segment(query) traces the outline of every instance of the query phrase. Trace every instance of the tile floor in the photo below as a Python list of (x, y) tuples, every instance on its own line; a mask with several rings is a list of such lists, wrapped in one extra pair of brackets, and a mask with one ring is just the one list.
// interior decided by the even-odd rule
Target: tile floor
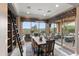
[[(59, 46), (55, 44), (54, 55), (57, 56), (67, 56), (72, 55), (72, 53), (65, 49), (60, 46)], [(32, 49), (31, 42), (26, 42), (23, 46), (23, 51), (24, 49), (23, 56), (34, 56)], [(11, 56), (20, 56), (20, 53), (18, 48), (15, 48), (15, 49), (12, 54)], [(66, 53), (65, 54), (65, 52), (66, 52)]]

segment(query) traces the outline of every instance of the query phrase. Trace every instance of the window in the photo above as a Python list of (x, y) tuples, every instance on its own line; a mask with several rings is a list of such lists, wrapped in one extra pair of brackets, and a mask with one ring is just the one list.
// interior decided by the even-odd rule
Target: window
[(32, 31), (37, 32), (45, 31), (45, 23), (43, 22), (32, 22)]
[(72, 50), (76, 49), (75, 48), (75, 34), (74, 36), (75, 30), (75, 22), (67, 22), (69, 23), (64, 23), (63, 26), (63, 36), (64, 34), (63, 42), (63, 46), (67, 47)]
[(24, 34), (28, 33), (39, 32), (45, 32), (45, 30), (46, 24), (44, 22), (40, 22), (36, 21), (38, 22), (24, 22), (22, 23), (23, 31)]
[(30, 33), (31, 26), (31, 22), (22, 22), (23, 32), (25, 34)]
[(40, 24), (39, 27), (40, 32), (45, 32), (45, 28), (46, 26), (44, 25), (47, 25), (43, 22), (38, 23)]
[(51, 26), (51, 31), (52, 33), (56, 33), (56, 29), (57, 25), (54, 23), (52, 23)]
[[(58, 26), (53, 26), (55, 25), (50, 26), (53, 28), (54, 27), (57, 29), (57, 27), (60, 29), (61, 29), (60, 34), (56, 32), (55, 31), (55, 35), (56, 43), (65, 47), (71, 50), (72, 51), (74, 51), (75, 47), (75, 22), (63, 22), (63, 24), (58, 27)], [(59, 28), (59, 27), (60, 27), (61, 28)]]
[(32, 27), (31, 28), (32, 32), (38, 32), (38, 22), (31, 22), (32, 24), (31, 25)]

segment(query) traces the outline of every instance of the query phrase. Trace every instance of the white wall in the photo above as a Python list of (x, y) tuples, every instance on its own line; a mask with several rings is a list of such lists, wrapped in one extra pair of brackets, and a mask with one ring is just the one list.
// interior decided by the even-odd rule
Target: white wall
[(7, 4), (4, 4), (0, 3), (0, 56), (4, 56), (7, 55)]

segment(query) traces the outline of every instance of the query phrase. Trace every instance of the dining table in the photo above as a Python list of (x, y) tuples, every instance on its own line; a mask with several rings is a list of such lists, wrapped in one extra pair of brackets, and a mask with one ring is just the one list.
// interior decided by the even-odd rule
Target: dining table
[[(46, 46), (46, 41), (50, 39), (47, 39), (43, 36), (39, 37), (41, 36), (31, 36), (33, 43), (37, 46), (38, 50), (42, 50), (40, 49), (45, 47), (42, 46)], [(38, 51), (37, 55), (39, 56), (40, 52)], [(54, 40), (52, 38), (49, 40)], [(42, 51), (41, 54), (42, 56)]]

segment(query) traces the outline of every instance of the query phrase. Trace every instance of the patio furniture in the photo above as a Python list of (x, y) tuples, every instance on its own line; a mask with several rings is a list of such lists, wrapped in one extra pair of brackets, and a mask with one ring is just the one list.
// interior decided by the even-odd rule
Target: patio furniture
[(40, 36), (40, 34), (38, 33), (34, 33), (34, 36)]
[(65, 42), (73, 42), (74, 40), (74, 36), (64, 36)]
[(31, 39), (30, 34), (25, 34), (25, 39), (26, 43), (27, 41), (31, 41)]
[(54, 39), (61, 39), (61, 35), (58, 34), (54, 36)]

